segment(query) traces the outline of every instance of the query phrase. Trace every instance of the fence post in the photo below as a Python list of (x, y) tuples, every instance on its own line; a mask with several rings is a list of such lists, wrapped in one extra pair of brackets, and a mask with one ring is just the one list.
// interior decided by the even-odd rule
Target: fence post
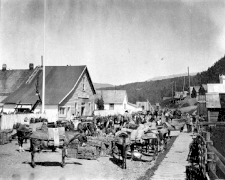
[(207, 162), (208, 170), (212, 171), (213, 174), (216, 174), (216, 159), (215, 154), (214, 152), (210, 152), (208, 146), (212, 146), (213, 144), (213, 143), (210, 139), (210, 132), (207, 132), (206, 135), (207, 151), (208, 159), (207, 157)]

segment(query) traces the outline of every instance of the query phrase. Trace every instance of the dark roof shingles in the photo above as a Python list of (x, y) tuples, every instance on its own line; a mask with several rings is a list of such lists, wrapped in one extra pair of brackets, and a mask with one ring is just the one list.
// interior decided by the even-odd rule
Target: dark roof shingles
[(101, 96), (102, 95), (104, 103), (123, 103), (124, 99), (126, 95), (126, 91), (124, 90), (98, 90), (95, 92), (99, 95), (97, 96)]
[[(45, 77), (46, 77), (45, 84), (45, 104), (53, 105), (55, 104), (59, 104), (60, 101), (69, 93), (76, 83), (86, 66), (46, 66)], [(37, 75), (39, 76), (39, 91), (42, 98), (42, 70), (40, 70), (37, 74), (35, 78), (32, 80), (30, 84), (24, 84), (16, 91), (3, 101), (5, 103), (31, 103), (31, 104), (35, 103), (39, 96), (35, 96), (35, 85), (37, 82)]]
[(8, 94), (13, 92), (17, 89), (26, 81), (33, 71), (34, 70), (6, 70), (4, 71), (0, 70), (0, 92), (5, 94), (8, 93)]

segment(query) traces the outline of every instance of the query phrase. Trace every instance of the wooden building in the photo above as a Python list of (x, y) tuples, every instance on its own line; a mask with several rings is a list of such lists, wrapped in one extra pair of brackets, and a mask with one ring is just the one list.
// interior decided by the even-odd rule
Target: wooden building
[[(6, 64), (4, 64), (3, 63), (2, 68), (0, 71), (0, 111), (1, 113), (4, 103), (1, 102), (7, 98), (10, 94), (17, 90), (29, 77), (33, 72), (34, 71), (33, 64), (34, 63), (30, 63), (28, 69), (8, 69)], [(6, 108), (5, 110), (7, 112), (8, 112)]]
[[(92, 115), (94, 110), (95, 90), (90, 76), (88, 70), (86, 66), (46, 66), (45, 73), (45, 113), (52, 115), (56, 119), (70, 119), (72, 114), (84, 116)], [(38, 98), (35, 87), (38, 86), (38, 90), (41, 98), (42, 96), (42, 82), (43, 72), (42, 67), (36, 67), (36, 69), (29, 77), (21, 86), (20, 88), (11, 94), (5, 99), (3, 101), (4, 104), (3, 109), (11, 107), (11, 108), (17, 105), (30, 105), (31, 107), (37, 102)], [(41, 103), (36, 108), (34, 112), (37, 113), (41, 111)]]
[(127, 108), (128, 103), (128, 99), (126, 90), (96, 90), (98, 98), (101, 98), (102, 96), (104, 103), (104, 110), (126, 110)]
[(211, 122), (220, 121), (224, 121), (225, 119), (225, 77), (224, 75), (220, 75), (222, 76), (219, 76), (220, 82), (219, 84), (207, 84), (206, 102), (206, 106), (208, 115), (208, 121)]

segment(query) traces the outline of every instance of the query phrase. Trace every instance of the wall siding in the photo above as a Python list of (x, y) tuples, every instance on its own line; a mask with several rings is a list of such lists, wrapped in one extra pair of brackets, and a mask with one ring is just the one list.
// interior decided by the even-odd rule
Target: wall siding
[[(85, 116), (92, 115), (92, 111), (94, 111), (94, 102), (95, 96), (91, 87), (90, 81), (88, 77), (87, 72), (85, 72), (83, 76), (78, 83), (78, 84), (72, 96), (68, 99), (66, 101), (63, 106), (67, 107), (71, 107), (71, 114), (74, 114), (75, 112), (75, 101), (77, 104), (77, 113), (78, 111), (81, 116), (81, 104), (82, 102), (85, 103), (85, 110), (84, 114)], [(83, 77), (85, 77), (85, 91), (83, 91)], [(80, 95), (88, 97), (87, 96), (90, 98), (81, 98)], [(89, 108), (89, 104), (90, 102), (90, 106)]]

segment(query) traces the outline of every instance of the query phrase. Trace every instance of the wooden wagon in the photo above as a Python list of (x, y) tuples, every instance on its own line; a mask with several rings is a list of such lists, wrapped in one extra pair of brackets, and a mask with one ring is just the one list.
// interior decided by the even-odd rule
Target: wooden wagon
[[(157, 156), (159, 151), (159, 135), (157, 133), (149, 132), (141, 136), (141, 139), (139, 139), (131, 140), (130, 145), (131, 153), (133, 156), (133, 152), (136, 151), (144, 155), (149, 156), (153, 156), (153, 159), (154, 161)], [(135, 157), (132, 156), (133, 160)]]

